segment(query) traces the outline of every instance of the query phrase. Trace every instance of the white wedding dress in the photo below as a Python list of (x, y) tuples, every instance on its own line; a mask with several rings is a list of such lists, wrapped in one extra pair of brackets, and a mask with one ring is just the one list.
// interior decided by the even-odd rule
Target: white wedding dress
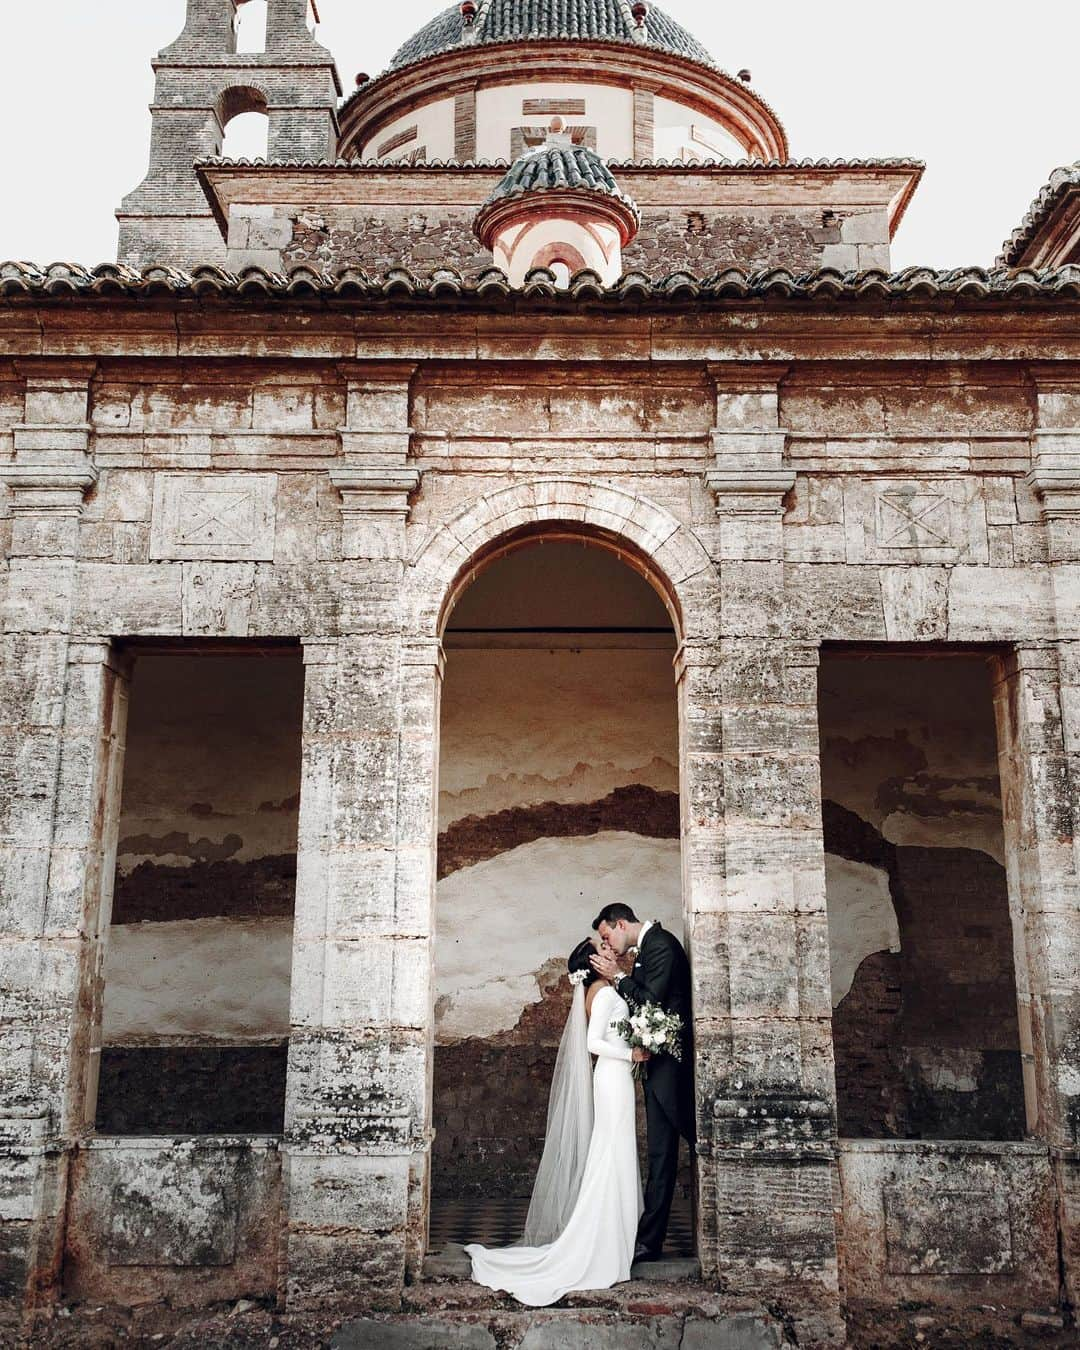
[(528, 1306), (549, 1306), (570, 1291), (601, 1289), (629, 1279), (638, 1222), (643, 1205), (636, 1135), (636, 1111), (631, 1049), (614, 1027), (629, 1014), (627, 1004), (610, 985), (596, 992), (588, 1027), (588, 1050), (597, 1057), (592, 1079), (594, 1119), (579, 1195), (565, 1227), (555, 1241), (543, 1246), (517, 1246), (489, 1250), (475, 1243), (464, 1247), (472, 1261), (473, 1280), (491, 1289), (506, 1291)]

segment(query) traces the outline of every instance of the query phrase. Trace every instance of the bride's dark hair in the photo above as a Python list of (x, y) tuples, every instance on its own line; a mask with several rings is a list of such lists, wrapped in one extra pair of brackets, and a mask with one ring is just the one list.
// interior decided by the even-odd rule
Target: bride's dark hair
[(588, 987), (598, 976), (591, 964), (591, 958), (597, 951), (591, 939), (586, 938), (576, 946), (568, 958), (567, 963), (568, 974), (577, 971), (585, 971), (586, 975), (583, 986)]

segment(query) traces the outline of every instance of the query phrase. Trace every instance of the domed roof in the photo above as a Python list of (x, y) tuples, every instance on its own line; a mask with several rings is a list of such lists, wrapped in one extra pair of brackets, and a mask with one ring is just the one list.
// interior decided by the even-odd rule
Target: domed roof
[(527, 151), (517, 159), (481, 207), (475, 222), (475, 232), (486, 242), (488, 227), (494, 220), (505, 219), (509, 203), (526, 199), (532, 202), (547, 194), (594, 194), (607, 204), (607, 211), (614, 215), (627, 239), (636, 233), (640, 220), (640, 213), (634, 199), (622, 190), (608, 167), (596, 153), (586, 147), (569, 144), (569, 136), (553, 130), (546, 144)]
[(631, 197), (622, 191), (607, 165), (588, 147), (561, 144), (550, 140), (546, 144), (526, 152), (517, 159), (487, 199), (486, 205), (531, 193), (573, 190), (599, 193), (624, 203), (636, 216), (637, 208)]
[[(429, 22), (400, 48), (391, 61), (391, 68), (400, 68), (441, 52), (469, 45), (514, 41), (563, 40), (568, 41), (605, 40), (639, 44), (638, 31), (626, 0), (488, 0), (480, 0), (471, 30), (467, 30), (459, 3), (451, 6)], [(645, 27), (645, 47), (672, 52), (710, 66), (713, 59), (695, 38), (655, 5), (649, 4)]]

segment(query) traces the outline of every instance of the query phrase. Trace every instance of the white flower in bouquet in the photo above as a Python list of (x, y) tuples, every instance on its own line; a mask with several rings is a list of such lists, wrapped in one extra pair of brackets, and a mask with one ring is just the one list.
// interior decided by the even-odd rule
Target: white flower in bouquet
[[(657, 1003), (645, 1003), (633, 1011), (630, 1016), (619, 1024), (617, 1030), (632, 1048), (646, 1049), (650, 1054), (669, 1054), (678, 1061), (683, 1057), (681, 1040), (683, 1024), (679, 1014), (666, 1012)], [(634, 1078), (639, 1078), (644, 1068), (643, 1064), (634, 1064)]]

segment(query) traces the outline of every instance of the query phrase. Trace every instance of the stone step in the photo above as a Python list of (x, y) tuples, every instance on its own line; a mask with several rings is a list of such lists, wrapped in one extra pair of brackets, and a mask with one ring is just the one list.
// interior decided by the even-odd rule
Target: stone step
[(632, 1319), (619, 1314), (580, 1310), (529, 1310), (516, 1313), (492, 1313), (486, 1318), (478, 1316), (367, 1317), (345, 1322), (329, 1341), (334, 1350), (779, 1350), (788, 1344), (779, 1323), (763, 1312), (735, 1312), (706, 1318), (697, 1314), (644, 1316)]

